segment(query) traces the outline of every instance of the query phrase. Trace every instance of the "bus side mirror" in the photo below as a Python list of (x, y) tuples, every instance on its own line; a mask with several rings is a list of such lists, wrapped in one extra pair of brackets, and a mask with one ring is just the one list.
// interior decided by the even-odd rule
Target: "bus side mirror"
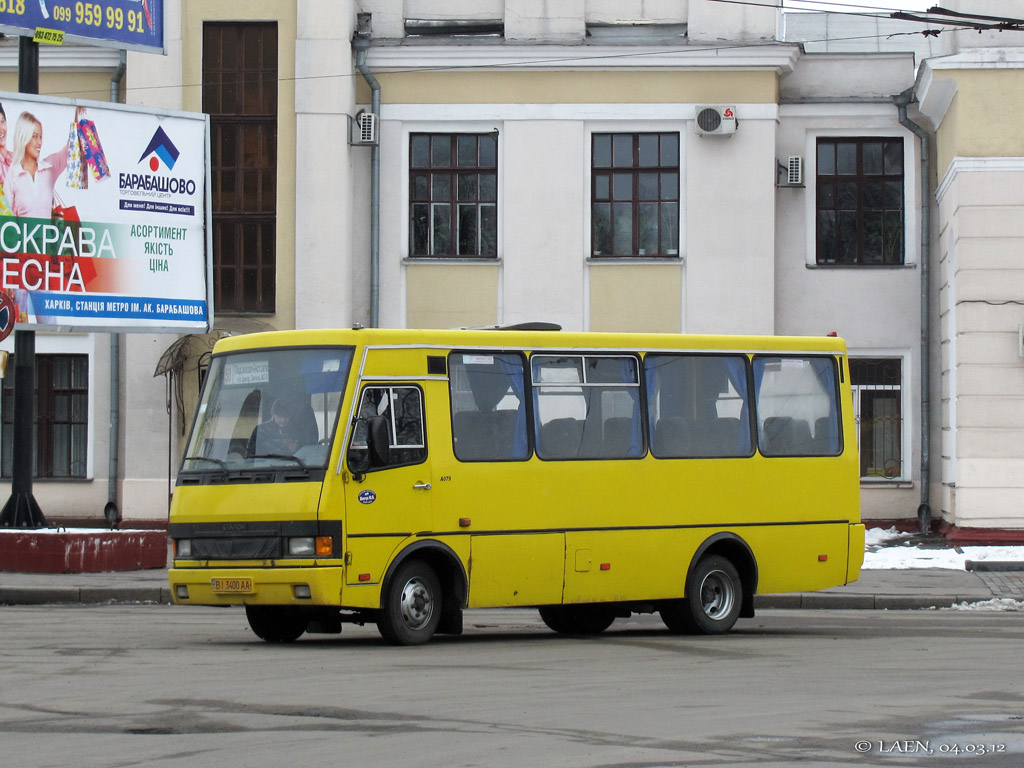
[(357, 419), (353, 426), (353, 436), (347, 457), (347, 464), (350, 471), (356, 476), (365, 474), (370, 468), (387, 466), (389, 458), (390, 426), (387, 417), (375, 416), (374, 417)]

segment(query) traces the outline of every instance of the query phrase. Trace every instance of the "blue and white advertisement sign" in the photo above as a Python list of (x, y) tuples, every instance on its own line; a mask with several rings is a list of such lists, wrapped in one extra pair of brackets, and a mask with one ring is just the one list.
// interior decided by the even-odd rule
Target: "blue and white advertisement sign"
[(0, 93), (0, 289), (15, 302), (18, 328), (152, 332), (206, 332), (212, 320), (212, 284), (209, 235), (208, 116), (199, 113), (161, 112), (119, 105)]
[(164, 0), (0, 0), (0, 32), (11, 35), (33, 37), (43, 43), (75, 42), (158, 53), (166, 53), (164, 34)]

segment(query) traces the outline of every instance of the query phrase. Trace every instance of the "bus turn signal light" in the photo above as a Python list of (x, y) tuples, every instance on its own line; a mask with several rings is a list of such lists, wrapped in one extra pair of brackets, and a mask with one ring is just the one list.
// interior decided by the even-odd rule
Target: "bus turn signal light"
[(318, 536), (315, 540), (316, 556), (330, 556), (333, 552), (333, 538), (330, 536)]
[(818, 561), (821, 562), (827, 562), (828, 558), (828, 554), (822, 554), (818, 556)]

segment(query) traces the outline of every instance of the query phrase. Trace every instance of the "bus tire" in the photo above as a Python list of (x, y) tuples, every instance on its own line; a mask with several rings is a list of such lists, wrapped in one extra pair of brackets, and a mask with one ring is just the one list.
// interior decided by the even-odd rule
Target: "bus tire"
[(401, 564), (387, 582), (377, 622), (379, 632), (387, 642), (393, 645), (417, 645), (426, 643), (433, 637), (440, 621), (442, 612), (442, 593), (439, 580), (430, 565), (420, 560), (412, 559)]
[(306, 630), (309, 624), (309, 618), (299, 611), (290, 607), (271, 606), (245, 605), (246, 615), (249, 624), (254, 633), (262, 640), (273, 643), (290, 643), (298, 639)]
[(701, 634), (712, 635), (723, 634), (731, 629), (739, 617), (742, 601), (742, 584), (737, 570), (729, 560), (721, 556), (713, 555), (701, 559), (694, 568), (688, 579), (685, 597), (665, 605), (659, 613), (670, 631), (681, 634)]
[(538, 609), (542, 620), (551, 630), (561, 634), (583, 636), (600, 634), (604, 631), (614, 622), (616, 615), (613, 610), (597, 605), (560, 605), (556, 606), (545, 606)]

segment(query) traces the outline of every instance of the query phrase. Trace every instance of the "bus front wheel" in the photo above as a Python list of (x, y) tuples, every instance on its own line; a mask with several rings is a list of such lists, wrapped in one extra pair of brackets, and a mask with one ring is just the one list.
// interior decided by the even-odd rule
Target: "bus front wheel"
[(701, 559), (690, 575), (686, 587), (686, 593), (683, 599), (673, 601), (661, 609), (660, 615), (671, 632), (691, 634), (723, 634), (732, 628), (739, 616), (742, 602), (742, 584), (735, 566), (726, 558), (715, 555)]
[(599, 634), (608, 628), (616, 618), (615, 612), (605, 607), (594, 605), (559, 605), (540, 607), (539, 612), (542, 620), (549, 628), (558, 633), (572, 635), (594, 635)]
[(306, 630), (309, 624), (309, 619), (299, 611), (288, 607), (246, 605), (246, 616), (252, 630), (260, 639), (274, 643), (288, 643), (297, 640)]
[(428, 642), (434, 634), (441, 618), (442, 600), (440, 583), (433, 569), (425, 561), (411, 560), (402, 564), (388, 581), (377, 622), (378, 630), (387, 642), (393, 645), (418, 645)]

